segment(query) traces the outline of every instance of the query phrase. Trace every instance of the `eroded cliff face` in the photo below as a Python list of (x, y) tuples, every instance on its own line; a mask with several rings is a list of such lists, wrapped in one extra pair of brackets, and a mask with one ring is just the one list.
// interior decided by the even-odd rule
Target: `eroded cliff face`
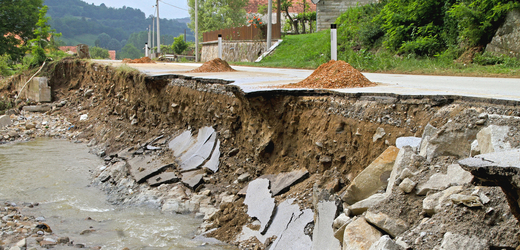
[[(503, 194), (496, 188), (487, 187), (481, 189), (492, 201), (476, 209), (446, 201), (446, 208), (435, 213), (423, 212), (423, 202), (429, 196), (447, 189), (451, 184), (425, 191), (424, 187), (434, 174), (447, 174), (450, 166), (459, 159), (471, 156), (471, 145), (480, 130), (491, 124), (506, 125), (512, 122), (507, 119), (490, 119), (482, 114), (519, 117), (520, 111), (516, 102), (445, 96), (412, 96), (343, 94), (326, 91), (270, 91), (245, 94), (237, 87), (220, 80), (204, 80), (181, 76), (151, 77), (84, 61), (66, 60), (51, 65), (47, 70), (54, 101), (46, 115), (64, 117), (75, 127), (64, 132), (69, 138), (90, 143), (93, 152), (105, 158), (106, 164), (94, 173), (94, 184), (108, 192), (112, 202), (123, 204), (143, 204), (155, 206), (166, 212), (193, 212), (205, 218), (201, 232), (213, 229), (211, 236), (247, 248), (283, 244), (274, 237), (245, 237), (243, 231), (250, 233), (261, 228), (248, 213), (248, 205), (244, 204), (244, 188), (258, 177), (303, 170), (308, 173), (273, 196), (276, 206), (280, 207), (283, 202), (293, 198), (301, 211), (311, 209), (319, 217), (318, 204), (322, 201), (335, 203), (334, 219), (341, 214), (361, 223), (361, 218), (368, 220), (370, 226), (384, 232), (372, 215), (382, 213), (389, 217), (406, 222), (407, 227), (391, 236), (394, 241), (398, 239), (414, 249), (430, 249), (440, 245), (447, 232), (486, 238), (488, 246), (512, 248), (517, 247), (518, 225), (508, 208)], [(182, 180), (189, 173), (178, 170), (178, 161), (168, 145), (175, 137), (188, 130), (195, 136), (204, 126), (214, 129), (220, 148), (218, 171), (199, 170), (202, 177), (197, 185), (191, 186)], [(378, 184), (375, 193), (381, 199), (367, 207), (357, 210), (356, 203), (346, 197), (359, 181), (354, 180), (358, 176), (376, 176), (361, 173), (388, 149), (396, 145), (396, 139), (412, 136), (424, 143), (408, 153), (405, 164), (395, 169), (396, 156), (386, 164), (391, 169), (377, 172)], [(148, 156), (168, 165), (160, 170), (174, 172), (179, 177), (156, 187), (146, 182), (138, 183), (131, 171), (132, 158)], [(456, 193), (471, 195), (470, 190), (480, 189), (474, 184), (464, 182)], [(345, 223), (338, 222), (342, 234), (338, 244), (345, 246), (343, 235), (350, 235)], [(487, 235), (470, 229), (483, 218), (490, 221), (479, 225)], [(305, 225), (305, 237), (311, 238), (314, 221)], [(512, 140), (511, 145), (518, 147), (519, 141)], [(14, 124), (20, 130), (32, 129)], [(394, 152), (401, 154), (402, 146)], [(40, 133), (27, 133), (29, 137)], [(401, 188), (403, 182), (409, 186)]]

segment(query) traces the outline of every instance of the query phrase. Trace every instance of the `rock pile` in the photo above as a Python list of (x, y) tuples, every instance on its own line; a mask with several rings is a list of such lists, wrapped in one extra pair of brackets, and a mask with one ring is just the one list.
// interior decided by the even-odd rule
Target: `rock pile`
[(236, 71), (232, 68), (231, 68), (227, 62), (219, 58), (216, 58), (212, 60), (207, 62), (206, 62), (201, 66), (193, 70), (189, 71), (191, 73), (197, 73), (216, 72), (223, 72)]
[(367, 79), (364, 75), (349, 64), (341, 60), (337, 61), (332, 60), (321, 65), (307, 78), (299, 82), (283, 86), (285, 88), (304, 88), (325, 89), (348, 88), (364, 87), (375, 86), (376, 84)]
[[(47, 106), (25, 106), (22, 111), (12, 110), (8, 112), (11, 115), (6, 115), (0, 116), (0, 122), (5, 126), (0, 126), (0, 144), (5, 143), (19, 141), (27, 141), (35, 138), (46, 137), (61, 139), (77, 139), (81, 133), (75, 127), (67, 118), (59, 114), (60, 107), (53, 105)], [(50, 112), (56, 112), (53, 114)]]
[[(433, 249), (437, 250), (515, 248), (520, 245), (517, 237), (520, 233), (518, 221), (511, 212), (518, 203), (515, 198), (510, 210), (503, 192), (497, 187), (482, 186), (480, 181), (473, 182), (474, 176), (504, 187), (508, 185), (518, 187), (506, 195), (517, 198), (520, 187), (515, 178), (519, 164), (520, 119), (495, 115), (479, 114), (479, 122), (483, 127), (469, 126), (452, 121), (439, 128), (428, 125), (420, 139), (410, 137), (398, 139), (400, 148), (391, 146), (358, 175), (341, 195), (332, 194), (327, 190), (314, 189), (314, 210), (301, 210), (292, 204), (294, 199), (282, 200), (277, 207), (270, 197), (268, 179), (259, 178), (248, 184), (255, 186), (253, 190), (247, 189), (245, 204), (252, 221), (243, 227), (241, 233), (236, 236), (236, 242), (249, 242), (245, 249), (253, 243), (261, 248), (278, 249), (366, 249), (374, 250), (391, 249)], [(314, 214), (314, 220), (308, 220), (299, 227), (291, 227), (292, 223), (296, 223), (307, 214)], [(462, 160), (457, 160), (482, 152), (493, 152)], [(280, 244), (285, 239), (299, 246)], [(313, 223), (313, 233), (305, 231)], [(258, 210), (259, 203), (263, 204), (262, 209)], [(465, 171), (460, 165), (472, 172)], [(503, 183), (509, 177), (510, 182)]]
[(126, 58), (121, 61), (124, 63), (156, 63), (148, 57), (141, 57), (143, 58), (134, 59), (130, 59)]
[(71, 247), (84, 248), (86, 244), (76, 244), (67, 237), (61, 237), (53, 233), (51, 228), (45, 223), (45, 218), (24, 215), (24, 211), (38, 208), (39, 203), (23, 203), (5, 202), (0, 213), (0, 249), (9, 249), (13, 250), (30, 249), (37, 249), (34, 247), (49, 248), (60, 246), (67, 246)]

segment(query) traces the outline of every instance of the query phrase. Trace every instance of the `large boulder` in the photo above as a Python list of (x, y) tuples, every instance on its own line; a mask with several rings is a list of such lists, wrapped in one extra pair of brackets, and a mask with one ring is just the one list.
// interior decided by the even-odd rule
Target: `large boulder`
[(476, 137), (478, 130), (474, 128), (470, 128), (465, 124), (449, 121), (440, 129), (436, 129), (430, 126), (427, 126), (423, 134), (423, 141), (421, 142), (420, 155), (424, 157), (429, 161), (439, 156), (448, 156), (469, 157), (471, 150), (471, 145)]
[(394, 238), (408, 229), (409, 225), (404, 221), (398, 218), (391, 218), (386, 214), (381, 212), (375, 213), (368, 211), (365, 216), (365, 220), (383, 231), (387, 233)]
[(342, 198), (347, 204), (353, 204), (366, 198), (374, 194), (382, 188), (387, 186), (390, 175), (394, 165), (395, 160), (399, 151), (398, 147), (390, 146), (354, 179), (351, 185), (350, 185)]
[(380, 231), (373, 227), (366, 221), (364, 217), (360, 217), (346, 226), (344, 233), (343, 244), (343, 250), (368, 250), (373, 244), (379, 240), (382, 235)]
[(508, 13), (507, 17), (502, 25), (497, 31), (491, 42), (487, 45), (485, 51), (494, 54), (501, 54), (515, 57), (520, 58), (520, 10), (516, 9)]
[(482, 129), (477, 133), (478, 151), (482, 154), (504, 151), (511, 149), (511, 145), (506, 139), (508, 135), (510, 128), (509, 126), (503, 126), (491, 125)]

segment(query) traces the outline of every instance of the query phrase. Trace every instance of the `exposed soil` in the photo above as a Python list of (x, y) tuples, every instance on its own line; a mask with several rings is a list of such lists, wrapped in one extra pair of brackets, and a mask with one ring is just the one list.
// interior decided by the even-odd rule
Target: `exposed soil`
[[(367, 96), (343, 95), (338, 93), (318, 94), (297, 94), (287, 95), (277, 92), (247, 97), (234, 86), (215, 84), (208, 84), (180, 79), (172, 82), (150, 78), (135, 72), (116, 71), (112, 67), (75, 60), (66, 60), (46, 66), (45, 72), (52, 87), (55, 104), (67, 99), (65, 106), (54, 108), (48, 115), (63, 115), (82, 133), (76, 138), (90, 143), (96, 151), (110, 155), (129, 147), (137, 147), (161, 135), (169, 139), (184, 129), (195, 131), (204, 126), (212, 126), (218, 133), (221, 144), (220, 169), (215, 173), (204, 177), (204, 184), (196, 190), (209, 189), (215, 196), (225, 192), (235, 194), (247, 184), (235, 181), (241, 174), (248, 173), (252, 179), (264, 174), (274, 174), (304, 168), (309, 171), (309, 178), (291, 187), (289, 191), (275, 198), (278, 203), (286, 198), (296, 198), (302, 208), (312, 208), (312, 190), (314, 183), (333, 194), (340, 195), (355, 177), (390, 145), (395, 145), (396, 138), (403, 136), (421, 136), (426, 123), (439, 128), (449, 120), (455, 120), (462, 124), (474, 126), (477, 117), (471, 114), (486, 111), (491, 114), (510, 115), (520, 115), (520, 107), (486, 103), (468, 103), (454, 99), (431, 97), (409, 98), (386, 96)], [(362, 79), (350, 65), (340, 61), (332, 61), (318, 69), (305, 86), (315, 88), (333, 88), (369, 86), (374, 85)], [(209, 228), (219, 228), (209, 235), (227, 242), (233, 242), (235, 237), (249, 220), (241, 198), (236, 201), (220, 206), (220, 211), (211, 218)], [(414, 207), (420, 206), (421, 198), (404, 200), (405, 196), (397, 196), (387, 203), (388, 209), (403, 206), (403, 216)], [(221, 64), (230, 68), (225, 61), (214, 60), (206, 66), (201, 66), (198, 72), (208, 72)], [(374, 140), (374, 135), (379, 128), (383, 128), (386, 134), (382, 138)], [(8, 84), (0, 95), (7, 96), (15, 88)], [(407, 221), (415, 221), (423, 215), (413, 213)], [(88, 113), (88, 120), (79, 122), (79, 116)], [(327, 81), (317, 78), (328, 77)]]
[(282, 88), (311, 88), (324, 89), (347, 88), (351, 88), (375, 86), (376, 84), (370, 81), (360, 72), (344, 61), (339, 60), (339, 61), (332, 60), (319, 66), (309, 77), (299, 82), (282, 86)]
[(198, 73), (217, 72), (225, 72), (236, 71), (232, 68), (231, 68), (227, 62), (219, 58), (216, 58), (212, 60), (207, 62), (205, 62), (202, 66), (187, 72), (194, 73)]
[(156, 63), (148, 57), (141, 57), (143, 58), (133, 59), (134, 60), (126, 58), (121, 61), (124, 63)]

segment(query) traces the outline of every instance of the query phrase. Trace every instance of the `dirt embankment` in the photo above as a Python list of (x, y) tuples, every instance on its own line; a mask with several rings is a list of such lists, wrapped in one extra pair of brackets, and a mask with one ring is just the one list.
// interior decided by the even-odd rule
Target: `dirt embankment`
[[(454, 118), (473, 126), (476, 118), (463, 115), (469, 109), (485, 110), (491, 113), (502, 115), (519, 115), (519, 108), (505, 105), (473, 102), (469, 103), (448, 97), (407, 98), (398, 96), (363, 96), (323, 92), (274, 92), (245, 95), (236, 86), (202, 83), (188, 79), (159, 79), (82, 61), (69, 60), (52, 64), (46, 71), (53, 89), (53, 101), (66, 101), (63, 107), (55, 108), (48, 115), (65, 115), (79, 133), (77, 138), (89, 141), (99, 155), (113, 155), (122, 149), (132, 147), (136, 149), (152, 139), (162, 135), (169, 139), (183, 130), (196, 131), (205, 125), (215, 129), (221, 142), (220, 168), (217, 173), (205, 176), (203, 185), (192, 191), (211, 190), (212, 201), (219, 211), (207, 221), (206, 229), (219, 228), (211, 235), (231, 243), (244, 225), (250, 221), (241, 197), (219, 207), (216, 198), (224, 194), (236, 195), (247, 183), (237, 179), (245, 174), (252, 180), (264, 174), (275, 174), (303, 168), (309, 170), (309, 177), (275, 198), (278, 203), (290, 197), (296, 198), (301, 208), (312, 208), (313, 185), (337, 195), (344, 193), (351, 181), (389, 146), (395, 144), (396, 138), (404, 136), (421, 136), (426, 124), (441, 127)], [(80, 122), (81, 115), (87, 115), (88, 119)], [(392, 203), (388, 206), (394, 206), (400, 203)]]

